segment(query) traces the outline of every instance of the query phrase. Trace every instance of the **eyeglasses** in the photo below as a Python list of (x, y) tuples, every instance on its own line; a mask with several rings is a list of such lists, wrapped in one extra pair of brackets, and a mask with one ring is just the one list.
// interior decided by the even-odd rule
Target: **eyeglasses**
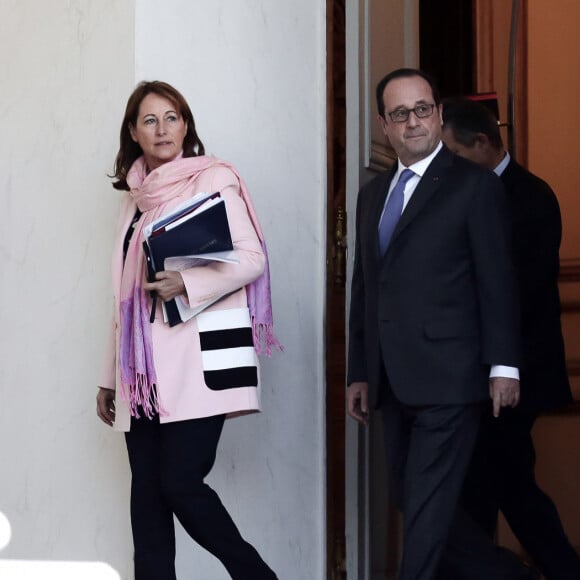
[(417, 118), (426, 118), (432, 115), (434, 110), (435, 104), (421, 104), (412, 109), (400, 108), (395, 110), (389, 113), (388, 114), (392, 121), (396, 123), (401, 123), (407, 121), (411, 112), (413, 112)]

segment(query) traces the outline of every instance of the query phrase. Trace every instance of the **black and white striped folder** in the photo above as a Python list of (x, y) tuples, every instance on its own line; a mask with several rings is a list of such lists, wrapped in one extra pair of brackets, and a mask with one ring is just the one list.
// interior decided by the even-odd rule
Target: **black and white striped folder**
[(205, 311), (197, 315), (196, 319), (200, 337), (203, 369), (206, 385), (213, 390), (220, 390), (243, 387), (257, 387), (258, 380), (257, 356), (254, 348), (252, 327), (248, 307), (244, 308), (210, 311)]

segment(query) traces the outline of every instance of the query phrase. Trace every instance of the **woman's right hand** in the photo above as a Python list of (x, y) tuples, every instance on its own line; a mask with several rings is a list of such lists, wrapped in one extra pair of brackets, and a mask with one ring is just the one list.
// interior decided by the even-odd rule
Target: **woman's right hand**
[(96, 399), (97, 403), (97, 415), (103, 422), (112, 427), (115, 419), (115, 391), (110, 389), (99, 387)]
[(165, 302), (169, 301), (180, 295), (186, 295), (186, 288), (181, 273), (177, 271), (168, 271), (170, 270), (156, 273), (156, 281), (151, 283), (146, 281), (143, 284), (143, 289), (148, 292), (156, 292), (159, 297)]

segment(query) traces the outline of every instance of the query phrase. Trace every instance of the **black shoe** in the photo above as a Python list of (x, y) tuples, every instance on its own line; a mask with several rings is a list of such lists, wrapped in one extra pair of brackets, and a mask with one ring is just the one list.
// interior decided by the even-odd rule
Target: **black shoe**
[(497, 546), (497, 552), (499, 560), (503, 565), (503, 571), (506, 577), (513, 578), (513, 580), (541, 580), (541, 573), (535, 568), (522, 561), (513, 551), (501, 546)]
[(540, 571), (533, 567), (525, 565), (525, 569), (522, 573), (518, 578), (522, 580), (541, 580), (541, 575)]

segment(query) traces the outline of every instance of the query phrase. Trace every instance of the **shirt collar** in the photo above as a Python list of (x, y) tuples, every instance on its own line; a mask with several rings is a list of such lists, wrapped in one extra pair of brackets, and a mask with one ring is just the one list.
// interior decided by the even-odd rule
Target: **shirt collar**
[[(438, 154), (442, 147), (442, 143), (443, 142), (439, 141), (438, 145), (431, 154), (417, 162), (409, 166), (408, 169), (411, 169), (417, 176), (422, 177), (425, 172), (436, 155)], [(398, 169), (394, 179), (395, 183), (399, 176), (406, 167), (398, 159)]]
[(501, 176), (501, 175), (506, 168), (509, 163), (511, 158), (509, 154), (506, 150), (505, 155), (500, 163), (494, 168), (494, 173), (495, 171), (496, 175)]

